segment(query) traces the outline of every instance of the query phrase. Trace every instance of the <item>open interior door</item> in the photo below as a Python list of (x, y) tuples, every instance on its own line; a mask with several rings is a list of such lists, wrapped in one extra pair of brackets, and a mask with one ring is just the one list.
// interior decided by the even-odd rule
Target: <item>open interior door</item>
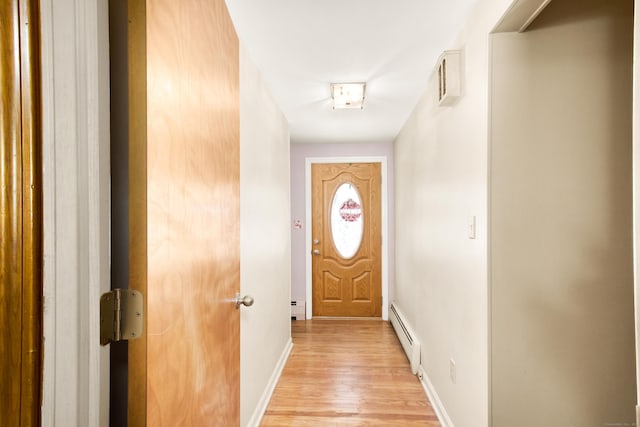
[(143, 293), (146, 305), (143, 338), (130, 341), (128, 347), (128, 426), (219, 425), (239, 425), (239, 314), (234, 298), (239, 289), (239, 81), (238, 40), (224, 1), (168, 0), (127, 1), (120, 11), (126, 14), (122, 31), (126, 31), (126, 52), (118, 52), (112, 29), (112, 62), (118, 54), (126, 72), (126, 102), (119, 104), (127, 109), (127, 148), (121, 157), (129, 164), (125, 171), (127, 181), (125, 198), (114, 188), (113, 201), (126, 207), (121, 233), (126, 235), (128, 286)]

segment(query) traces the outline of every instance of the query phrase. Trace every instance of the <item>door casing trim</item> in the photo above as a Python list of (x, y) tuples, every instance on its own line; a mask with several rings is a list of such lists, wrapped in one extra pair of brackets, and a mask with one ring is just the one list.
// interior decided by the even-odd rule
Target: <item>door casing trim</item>
[(40, 4), (41, 37), (43, 206), (43, 290), (44, 294), (43, 323), (43, 377), (42, 426), (60, 425), (107, 426), (109, 421), (109, 347), (101, 347), (99, 341), (99, 300), (101, 293), (110, 288), (110, 253), (109, 87), (108, 2), (101, 0), (42, 0)]
[(305, 233), (305, 268), (306, 318), (311, 320), (313, 303), (312, 298), (312, 260), (311, 256), (312, 244), (312, 236), (311, 232), (312, 216), (311, 206), (312, 202), (311, 185), (311, 169), (313, 164), (330, 163), (380, 163), (381, 167), (381, 218), (382, 256), (381, 263), (382, 295), (382, 320), (388, 320), (389, 289), (389, 256), (388, 237), (389, 233), (388, 222), (388, 199), (387, 156), (349, 156), (345, 157), (305, 157), (305, 221), (307, 225)]

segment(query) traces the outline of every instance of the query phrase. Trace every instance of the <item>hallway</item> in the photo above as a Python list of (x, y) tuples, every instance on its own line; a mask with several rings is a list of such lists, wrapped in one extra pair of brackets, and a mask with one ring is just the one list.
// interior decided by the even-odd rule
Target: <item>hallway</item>
[[(6, 365), (3, 383), (14, 396), (5, 402), (30, 402), (43, 426), (122, 426), (109, 412), (120, 411), (110, 396), (123, 396), (128, 426), (225, 424), (233, 427), (371, 425), (454, 425), (458, 427), (507, 427), (640, 425), (640, 227), (640, 2), (591, 0), (488, 0), (380, 2), (198, 1), (60, 1), (8, 0), (2, 43), (6, 49), (3, 88), (11, 99), (3, 113), (3, 133), (16, 149), (5, 150), (6, 191), (14, 201), (1, 208), (8, 235), (28, 228), (42, 237), (28, 258), (12, 238), (1, 257), (10, 271), (12, 296), (3, 300), (20, 326), (5, 328)], [(313, 314), (313, 218), (309, 165), (330, 160), (350, 163), (385, 158), (383, 214), (383, 307), (398, 306), (421, 349), (421, 367), (432, 400), (430, 404), (387, 323), (379, 320), (335, 320), (290, 321), (291, 303)], [(99, 300), (112, 288), (139, 290), (143, 299), (143, 333), (128, 343), (101, 345)], [(365, 84), (363, 107), (335, 111), (335, 87), (348, 82)], [(24, 141), (33, 138), (36, 179), (11, 171), (27, 161)], [(34, 298), (24, 299), (23, 260), (35, 266)], [(113, 347), (125, 348), (128, 377), (118, 378)], [(25, 362), (36, 357), (41, 363), (34, 380), (25, 378)], [(20, 192), (35, 194), (32, 217), (18, 211), (28, 206)], [(7, 427), (26, 425), (8, 416), (0, 407), (0, 418)], [(29, 87), (38, 93), (31, 105), (19, 93)], [(238, 307), (236, 295), (253, 297), (255, 305)], [(27, 308), (35, 313), (33, 327), (25, 327)], [(468, 2), (454, 20), (450, 8)], [(25, 117), (29, 104), (35, 111), (32, 126)]]
[(399, 426), (439, 426), (438, 420), (417, 378), (410, 372), (409, 363), (389, 323), (378, 320), (324, 320), (292, 321), (292, 335), (294, 347), (262, 420), (261, 426)]

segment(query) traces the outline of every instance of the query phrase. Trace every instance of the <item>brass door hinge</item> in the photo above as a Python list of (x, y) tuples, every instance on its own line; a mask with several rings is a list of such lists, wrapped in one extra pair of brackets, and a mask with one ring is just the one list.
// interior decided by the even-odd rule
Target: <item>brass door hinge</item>
[(101, 345), (105, 345), (111, 342), (115, 342), (139, 338), (142, 334), (143, 330), (143, 298), (141, 293), (135, 290), (119, 289), (115, 289), (102, 295), (100, 301), (100, 341)]

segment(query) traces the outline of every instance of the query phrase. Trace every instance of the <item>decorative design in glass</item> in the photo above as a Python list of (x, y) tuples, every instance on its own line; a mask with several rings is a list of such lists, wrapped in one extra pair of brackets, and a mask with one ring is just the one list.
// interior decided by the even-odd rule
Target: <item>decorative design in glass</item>
[(352, 258), (357, 252), (361, 245), (363, 236), (363, 215), (360, 196), (356, 188), (353, 184), (347, 182), (339, 186), (333, 198), (330, 215), (331, 221), (331, 232), (334, 245), (339, 255), (346, 259)]

